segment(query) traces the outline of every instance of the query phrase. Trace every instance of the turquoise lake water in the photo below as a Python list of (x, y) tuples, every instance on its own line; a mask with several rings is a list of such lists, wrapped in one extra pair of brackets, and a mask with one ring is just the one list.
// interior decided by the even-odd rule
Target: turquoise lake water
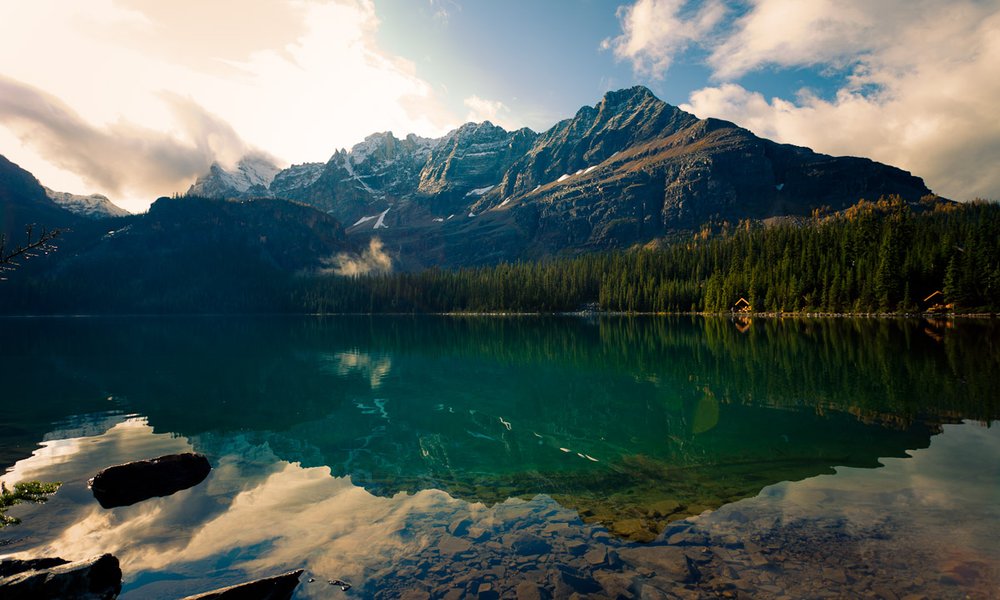
[[(0, 530), (0, 556), (56, 555), (73, 560), (111, 551), (122, 560), (125, 598), (173, 598), (299, 568), (307, 569), (295, 597), (596, 597), (624, 598), (771, 597), (996, 597), (1000, 576), (1000, 330), (993, 321), (573, 317), (214, 317), (130, 318), (0, 319), (0, 462), (8, 485), (24, 480), (62, 481), (61, 489), (44, 505), (19, 505), (8, 512), (23, 522)], [(85, 482), (105, 466), (189, 450), (207, 454), (214, 471), (197, 487), (127, 507), (105, 510), (93, 498)], [(353, 584), (347, 591), (328, 583), (336, 578)]]

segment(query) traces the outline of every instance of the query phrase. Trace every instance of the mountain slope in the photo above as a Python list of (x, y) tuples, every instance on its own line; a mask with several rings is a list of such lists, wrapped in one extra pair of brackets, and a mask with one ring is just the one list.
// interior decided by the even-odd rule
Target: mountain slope
[(340, 257), (357, 255), (338, 220), (309, 206), (283, 200), (223, 200), (187, 197), (178, 199), (160, 198), (144, 214), (100, 221), (82, 220), (60, 238), (57, 251), (42, 260), (34, 260), (11, 273), (0, 301), (0, 311), (33, 314), (50, 312), (121, 313), (171, 312), (249, 312), (282, 310), (289, 299), (286, 285), (296, 276), (335, 267)]
[(73, 213), (86, 218), (95, 219), (122, 217), (132, 213), (112, 203), (106, 196), (99, 194), (94, 194), (86, 196), (54, 191), (47, 187), (43, 187), (47, 197), (63, 208)]
[(267, 194), (267, 188), (281, 169), (275, 165), (271, 159), (258, 153), (253, 153), (241, 158), (232, 170), (227, 170), (217, 162), (211, 165), (209, 173), (201, 177), (189, 188), (187, 195), (216, 198), (241, 197)]
[(78, 223), (80, 218), (52, 201), (47, 195), (45, 190), (34, 176), (0, 155), (0, 234), (4, 235), (14, 244), (20, 243), (23, 239), (26, 225), (34, 225), (36, 235), (41, 228), (52, 229), (70, 227)]
[(899, 169), (862, 158), (826, 156), (804, 148), (768, 141), (728, 121), (698, 118), (659, 100), (645, 87), (614, 91), (539, 135), (527, 129), (509, 132), (488, 122), (467, 124), (434, 141), (411, 135), (400, 141), (390, 133), (374, 134), (348, 152), (338, 151), (325, 166), (299, 165), (277, 174), (269, 190), (249, 189), (239, 193), (290, 197), (327, 211), (348, 225), (348, 233), (363, 239), (377, 234), (408, 268), (478, 264), (628, 246), (698, 228), (706, 222), (808, 214), (816, 208), (842, 209), (859, 201), (896, 193), (911, 202), (931, 193), (921, 179)]

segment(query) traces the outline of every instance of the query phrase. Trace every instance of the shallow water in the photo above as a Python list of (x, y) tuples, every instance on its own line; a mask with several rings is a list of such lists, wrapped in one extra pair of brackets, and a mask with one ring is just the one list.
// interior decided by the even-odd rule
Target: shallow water
[[(588, 595), (594, 597), (858, 597), (992, 597), (1000, 586), (1000, 433), (988, 424), (998, 417), (996, 327), (990, 322), (945, 323), (861, 320), (602, 319), (337, 317), (1, 320), (3, 401), (0, 405), (0, 456), (7, 484), (30, 479), (65, 482), (47, 504), (12, 508), (23, 524), (0, 530), (0, 554), (85, 557), (108, 550), (122, 559), (125, 598), (171, 598), (297, 568), (308, 570), (296, 597), (516, 597)], [(206, 481), (191, 489), (120, 509), (102, 510), (85, 485), (104, 466), (186, 450), (205, 453), (215, 467)], [(327, 582), (333, 578), (354, 584), (347, 592)]]

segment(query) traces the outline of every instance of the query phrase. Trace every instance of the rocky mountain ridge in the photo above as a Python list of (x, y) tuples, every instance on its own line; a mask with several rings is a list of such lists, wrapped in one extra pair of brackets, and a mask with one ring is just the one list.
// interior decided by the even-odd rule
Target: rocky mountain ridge
[(82, 218), (59, 205), (47, 195), (45, 189), (32, 174), (0, 155), (0, 234), (13, 244), (21, 243), (27, 226), (35, 227), (35, 236), (42, 229), (56, 229), (76, 226)]
[(92, 219), (110, 218), (128, 216), (130, 212), (116, 205), (106, 196), (100, 194), (78, 195), (65, 192), (57, 192), (47, 187), (43, 187), (46, 194), (51, 200), (63, 208), (77, 215)]
[(217, 162), (212, 164), (208, 173), (201, 177), (189, 188), (187, 195), (204, 197), (225, 198), (268, 195), (268, 188), (278, 173), (282, 171), (271, 158), (259, 153), (250, 153), (240, 159), (232, 169), (227, 169)]
[[(559, 253), (627, 247), (716, 221), (808, 214), (815, 208), (842, 209), (859, 201), (897, 193), (911, 202), (931, 193), (921, 179), (899, 169), (862, 158), (826, 156), (805, 148), (769, 141), (725, 120), (698, 118), (656, 98), (642, 86), (607, 93), (595, 106), (587, 106), (540, 134), (525, 128), (510, 132), (489, 122), (466, 124), (436, 140), (410, 135), (398, 140), (390, 131), (372, 135), (348, 151), (337, 151), (328, 162), (293, 166), (276, 174), (268, 188), (247, 186), (234, 197), (268, 196), (290, 198), (319, 208), (343, 222), (352, 236), (380, 236), (408, 268), (488, 263), (500, 260), (533, 259)], [(199, 193), (225, 188), (227, 174), (203, 178)]]

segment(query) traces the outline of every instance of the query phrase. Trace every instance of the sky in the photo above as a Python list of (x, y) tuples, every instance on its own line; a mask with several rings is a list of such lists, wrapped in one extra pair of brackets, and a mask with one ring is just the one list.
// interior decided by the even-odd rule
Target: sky
[(183, 191), (215, 161), (229, 166), (249, 152), (265, 153), (281, 165), (321, 161), (379, 131), (437, 137), (467, 121), (489, 120), (509, 129), (527, 126), (540, 132), (615, 89), (645, 84), (661, 99), (698, 116), (729, 119), (761, 136), (831, 154), (869, 157), (914, 172), (938, 194), (957, 200), (1000, 197), (1000, 0), (375, 0), (31, 0), (0, 0), (0, 152), (57, 191), (104, 194), (131, 212), (144, 211), (156, 197)]

